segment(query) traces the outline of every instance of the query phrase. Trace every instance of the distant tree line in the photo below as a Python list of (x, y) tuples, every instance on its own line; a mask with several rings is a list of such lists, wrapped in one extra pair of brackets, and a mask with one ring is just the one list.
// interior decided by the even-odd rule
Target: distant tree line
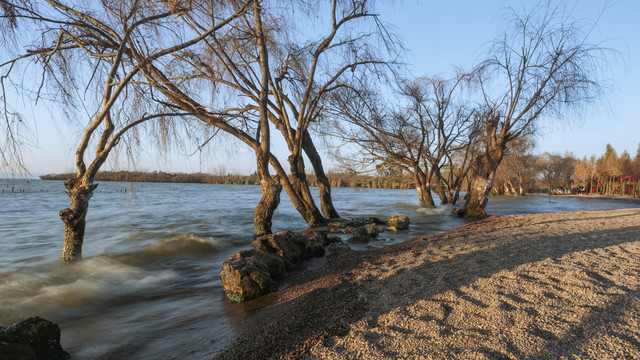
[(604, 154), (599, 157), (593, 155), (589, 158), (585, 157), (578, 159), (570, 152), (563, 155), (546, 153), (535, 155), (530, 152), (534, 143), (530, 141), (524, 141), (506, 153), (502, 163), (497, 170), (492, 194), (522, 195), (526, 193), (581, 194), (640, 196), (640, 147), (633, 158), (626, 150), (619, 156), (611, 145), (607, 144)]
[[(260, 185), (258, 174), (244, 175), (230, 174), (222, 175), (203, 173), (172, 173), (156, 171), (152, 172), (132, 171), (101, 171), (96, 174), (95, 181), (130, 182), (186, 183), (224, 184), (241, 185)], [(406, 189), (413, 188), (413, 181), (410, 176), (398, 174), (393, 175), (377, 176), (350, 173), (328, 172), (327, 174), (331, 187), (372, 188), (397, 189)], [(58, 180), (65, 181), (73, 177), (74, 173), (64, 173), (60, 174), (50, 174), (39, 176), (43, 180)], [(315, 188), (320, 182), (314, 174), (307, 174), (309, 185)]]
[(594, 155), (587, 159), (586, 157), (577, 161), (573, 175), (573, 185), (581, 193), (593, 194), (612, 195), (640, 196), (640, 145), (633, 159), (626, 150), (619, 156), (613, 147), (607, 143), (605, 153), (598, 158)]

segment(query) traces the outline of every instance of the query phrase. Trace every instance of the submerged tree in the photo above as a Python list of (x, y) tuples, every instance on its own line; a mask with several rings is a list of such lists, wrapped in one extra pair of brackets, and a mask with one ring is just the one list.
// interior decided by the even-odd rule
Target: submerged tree
[[(255, 0), (247, 14), (227, 31), (204, 41), (202, 46), (177, 59), (173, 72), (164, 72), (151, 67), (145, 73), (150, 81), (158, 81), (158, 90), (174, 105), (184, 111), (198, 111), (199, 118), (240, 140), (252, 148), (263, 167), (266, 159), (276, 173), (295, 207), (309, 225), (319, 225), (338, 215), (331, 201), (330, 184), (325, 174), (321, 160), (309, 132), (309, 124), (321, 121), (324, 104), (329, 94), (347, 86), (364, 73), (389, 64), (386, 52), (375, 50), (374, 45), (384, 45), (390, 49), (394, 45), (370, 8), (369, 1), (343, 1), (335, 0), (316, 9), (314, 5), (303, 2), (277, 2)], [(290, 154), (288, 158), (290, 177), (276, 156), (259, 149), (259, 143), (264, 142), (268, 126), (264, 124), (265, 116), (285, 140)], [(321, 210), (317, 206), (311, 194), (306, 176), (303, 154), (310, 160), (319, 183)], [(201, 31), (200, 21), (206, 14), (195, 14), (185, 17), (186, 24), (196, 31)], [(313, 29), (302, 32), (294, 25), (306, 26), (315, 19), (318, 12), (322, 30)], [(299, 19), (295, 24), (282, 20), (294, 16)], [(212, 84), (204, 90), (202, 84)], [(256, 234), (261, 233), (256, 225)], [(329, 16), (322, 16), (325, 10)]]
[[(396, 91), (398, 104), (391, 104), (370, 83), (366, 83), (358, 88), (352, 87), (332, 97), (328, 112), (333, 118), (332, 126), (324, 129), (324, 133), (338, 140), (337, 148), (343, 148), (347, 143), (356, 145), (360, 161), (372, 164), (376, 163), (400, 168), (412, 175), (421, 205), (427, 207), (434, 207), (432, 189), (439, 196), (441, 204), (446, 204), (460, 186), (466, 173), (474, 130), (474, 110), (466, 107), (463, 103), (461, 94), (463, 85), (468, 79), (467, 75), (459, 73), (456, 77), (448, 80), (437, 78), (422, 78), (412, 81), (402, 80), (398, 82)], [(340, 156), (352, 158), (351, 154), (345, 153)], [(446, 166), (448, 169), (447, 174), (443, 171)]]
[(483, 132), (483, 150), (474, 160), (470, 176), (472, 185), (463, 209), (466, 217), (477, 217), (486, 215), (485, 208), (497, 168), (502, 161), (506, 150), (512, 141), (533, 130), (540, 119), (552, 116), (562, 118), (564, 110), (579, 106), (597, 98), (603, 92), (598, 76), (605, 60), (605, 51), (601, 46), (588, 43), (589, 29), (582, 22), (570, 20), (569, 15), (558, 8), (551, 8), (549, 3), (541, 3), (530, 12), (519, 14), (512, 10), (509, 15), (510, 25), (506, 33), (492, 44), (489, 58), (479, 65), (475, 73), (480, 87), (482, 100), (480, 110)]
[[(48, 100), (59, 105), (71, 117), (77, 115), (71, 111), (77, 108), (88, 109), (89, 115), (75, 156), (76, 176), (64, 182), (71, 206), (59, 212), (65, 227), (61, 261), (66, 262), (81, 259), (89, 200), (97, 186), (94, 182), (95, 175), (118, 144), (124, 141), (129, 148), (141, 140), (140, 127), (144, 124), (160, 138), (171, 136), (170, 119), (180, 116), (185, 119), (189, 113), (170, 108), (154, 96), (153, 86), (144, 81), (143, 70), (150, 66), (158, 66), (224, 27), (246, 10), (246, 6), (227, 8), (223, 6), (212, 8), (216, 18), (204, 32), (194, 37), (188, 37), (175, 30), (179, 19), (191, 10), (189, 2), (159, 2), (138, 0), (123, 2), (91, 2), (81, 5), (52, 0), (34, 2), (1, 0), (0, 4), (3, 12), (2, 18), (12, 31), (4, 33), (18, 44), (18, 54), (1, 65), (5, 72), (2, 80), (29, 74), (28, 66), (33, 65), (39, 70), (40, 81), (36, 83), (35, 89), (25, 89), (35, 94), (35, 100)], [(43, 92), (47, 88), (52, 90), (47, 95)]]

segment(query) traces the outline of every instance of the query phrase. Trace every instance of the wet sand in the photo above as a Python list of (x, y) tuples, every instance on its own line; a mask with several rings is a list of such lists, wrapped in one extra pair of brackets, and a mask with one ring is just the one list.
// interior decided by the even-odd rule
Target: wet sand
[(285, 281), (290, 287), (244, 305), (245, 309), (260, 308), (238, 324), (240, 335), (215, 356), (221, 359), (295, 358), (312, 359), (372, 359), (395, 358), (436, 359), (605, 359), (640, 358), (640, 209), (616, 210), (488, 217), (445, 233), (420, 237), (408, 242), (377, 250), (349, 253), (330, 259), (319, 269), (292, 273)]

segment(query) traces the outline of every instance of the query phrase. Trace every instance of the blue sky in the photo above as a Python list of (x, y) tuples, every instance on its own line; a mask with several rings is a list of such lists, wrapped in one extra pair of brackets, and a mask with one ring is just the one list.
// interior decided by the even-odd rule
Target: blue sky
[[(602, 104), (595, 104), (584, 109), (584, 113), (569, 116), (561, 122), (551, 120), (542, 124), (535, 152), (548, 152), (563, 153), (568, 150), (579, 157), (603, 154), (608, 142), (621, 154), (625, 149), (634, 157), (640, 142), (640, 115), (635, 106), (640, 100), (640, 0), (603, 1), (599, 0), (579, 0), (573, 11), (576, 19), (597, 19), (604, 7), (606, 8), (591, 36), (590, 41), (618, 51), (620, 55), (617, 59), (613, 57), (609, 63), (610, 68), (604, 70), (604, 76), (613, 83)], [(517, 10), (522, 8), (522, 4), (532, 6), (537, 1), (428, 1), (406, 0), (386, 4), (381, 11), (383, 18), (394, 26), (403, 37), (407, 48), (411, 50), (415, 75), (448, 74), (455, 65), (467, 69), (482, 59), (484, 45), (499, 34), (503, 23), (501, 16), (509, 5)], [(565, 1), (569, 5), (575, 2)]]
[[(590, 106), (581, 115), (569, 115), (563, 122), (549, 121), (542, 125), (535, 152), (570, 152), (579, 157), (602, 154), (608, 142), (620, 153), (625, 150), (635, 155), (640, 139), (640, 116), (636, 106), (640, 99), (640, 27), (637, 18), (640, 14), (640, 0), (620, 0), (607, 2), (600, 0), (580, 0), (575, 9), (575, 17), (593, 19), (598, 17), (603, 6), (607, 6), (590, 40), (620, 51), (620, 58), (610, 61), (610, 68), (605, 70), (605, 76), (614, 84), (603, 103)], [(449, 75), (454, 66), (469, 68), (482, 59), (484, 46), (501, 32), (501, 15), (507, 6), (521, 8), (522, 4), (533, 5), (536, 1), (501, 1), (497, 0), (471, 1), (427, 1), (405, 0), (401, 1), (380, 1), (379, 12), (383, 21), (399, 34), (405, 43), (414, 75)], [(79, 125), (69, 125), (57, 111), (41, 106), (35, 109), (25, 104), (19, 106), (32, 124), (37, 123), (33, 130), (37, 133), (37, 143), (25, 153), (25, 161), (29, 171), (33, 174), (73, 171), (74, 153), (81, 133)], [(211, 154), (206, 158), (196, 156), (186, 157), (179, 154), (160, 156), (154, 153), (141, 153), (134, 165), (124, 159), (107, 163), (103, 169), (124, 169), (178, 171), (182, 172), (215, 171), (250, 173), (255, 169), (253, 154), (241, 145), (231, 144), (228, 151)], [(275, 152), (285, 153), (285, 144), (276, 142), (273, 146)], [(333, 166), (327, 160), (327, 170)]]

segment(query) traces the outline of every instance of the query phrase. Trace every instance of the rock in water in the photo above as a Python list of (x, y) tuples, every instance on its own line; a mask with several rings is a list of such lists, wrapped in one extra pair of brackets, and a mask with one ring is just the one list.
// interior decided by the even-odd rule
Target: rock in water
[(367, 228), (365, 227), (361, 227), (355, 229), (352, 234), (348, 241), (352, 243), (368, 243), (371, 239), (371, 237)]
[(241, 302), (255, 298), (277, 290), (277, 283), (271, 278), (268, 265), (257, 256), (249, 256), (251, 257), (233, 259), (224, 262), (222, 271), (220, 275), (225, 294), (233, 301), (237, 302)]
[(14, 324), (0, 328), (0, 359), (40, 359), (55, 360), (68, 359), (72, 357), (60, 346), (60, 329), (55, 323), (38, 317), (30, 317)]
[(367, 226), (366, 227), (369, 236), (374, 237), (374, 238), (379, 234), (380, 230), (376, 224), (374, 223), (372, 223)]
[(27, 344), (13, 343), (6, 343), (0, 341), (0, 360), (36, 360), (38, 359), (34, 350), (31, 346)]
[(307, 257), (323, 257), (325, 253), (325, 250), (322, 244), (326, 242), (327, 237), (326, 233), (314, 232), (309, 232), (307, 233), (301, 234), (305, 237), (307, 245)]
[(230, 259), (247, 258), (255, 256), (261, 259), (268, 267), (270, 276), (274, 279), (281, 277), (286, 271), (284, 259), (276, 254), (262, 250), (261, 249), (250, 249), (244, 250), (230, 256)]
[(390, 227), (394, 227), (395, 229), (400, 230), (407, 229), (409, 226), (410, 221), (408, 217), (399, 215), (391, 215), (389, 218), (388, 222), (388, 226)]
[(281, 233), (266, 235), (260, 237), (252, 242), (252, 247), (276, 254), (282, 257), (287, 267), (287, 270), (293, 270), (296, 262), (307, 259), (307, 240), (302, 236), (289, 231)]

